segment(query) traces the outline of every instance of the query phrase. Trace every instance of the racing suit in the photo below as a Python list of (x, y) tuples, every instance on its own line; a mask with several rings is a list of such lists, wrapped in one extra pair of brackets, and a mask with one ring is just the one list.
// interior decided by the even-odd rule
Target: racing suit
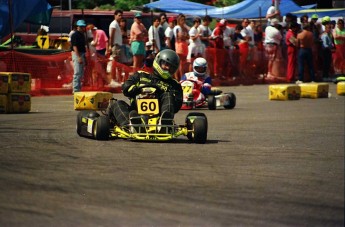
[(138, 71), (126, 81), (123, 83), (122, 88), (123, 94), (130, 99), (130, 106), (125, 101), (121, 100), (114, 102), (111, 106), (111, 112), (120, 126), (124, 126), (129, 124), (129, 112), (132, 110), (136, 110), (135, 96), (140, 93), (140, 86), (147, 85), (152, 85), (159, 88), (156, 92), (157, 92), (160, 106), (161, 113), (168, 112), (172, 118), (180, 109), (182, 105), (183, 99), (183, 94), (181, 85), (177, 81), (173, 79), (169, 79), (165, 80), (158, 76), (154, 72), (150, 74), (144, 71)]
[(193, 90), (193, 92), (194, 100), (198, 101), (202, 101), (206, 99), (204, 98), (211, 93), (211, 87), (212, 81), (210, 76), (206, 75), (205, 75), (201, 77), (197, 77), (194, 72), (188, 72), (182, 76), (180, 83), (182, 84), (183, 81), (187, 81), (186, 80), (195, 82), (195, 87)]

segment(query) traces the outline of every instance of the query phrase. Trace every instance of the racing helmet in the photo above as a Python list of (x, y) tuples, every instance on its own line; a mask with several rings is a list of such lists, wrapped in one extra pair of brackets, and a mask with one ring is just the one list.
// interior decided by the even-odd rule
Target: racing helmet
[[(170, 79), (177, 70), (179, 66), (180, 62), (179, 56), (177, 55), (175, 51), (168, 49), (167, 49), (160, 51), (156, 56), (153, 63), (153, 65), (154, 73), (163, 78), (164, 79)], [(168, 70), (163, 69), (162, 66), (164, 64), (170, 67), (169, 68)]]
[(203, 57), (199, 57), (195, 59), (193, 63), (193, 70), (194, 74), (198, 77), (202, 77), (206, 74), (207, 68), (207, 63), (206, 59), (202, 58)]

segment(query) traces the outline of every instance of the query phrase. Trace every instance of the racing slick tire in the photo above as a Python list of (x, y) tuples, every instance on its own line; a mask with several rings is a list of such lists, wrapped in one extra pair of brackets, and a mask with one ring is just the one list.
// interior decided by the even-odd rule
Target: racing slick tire
[(211, 110), (215, 110), (217, 106), (216, 97), (212, 95), (209, 95), (208, 98), (208, 109)]
[(204, 118), (196, 118), (193, 123), (193, 141), (198, 144), (202, 144), (206, 143), (207, 137), (207, 120)]
[(224, 105), (224, 108), (227, 109), (233, 109), (236, 105), (236, 97), (234, 93), (226, 93), (226, 96), (227, 94), (229, 100), (228, 104)]
[(192, 132), (194, 126), (194, 122), (190, 119), (196, 117), (196, 118), (200, 118), (205, 119), (206, 123), (206, 133), (207, 131), (208, 124), (206, 115), (204, 113), (194, 112), (190, 112), (186, 117), (186, 123), (185, 121), (188, 130), (192, 130), (187, 134), (187, 138), (191, 141), (194, 141), (194, 136), (193, 132)]
[(83, 136), (82, 132), (83, 122), (82, 124), (82, 119), (83, 117), (87, 117), (92, 111), (88, 110), (82, 110), (84, 111), (80, 111), (77, 116), (76, 129), (77, 133), (79, 136)]
[(100, 116), (95, 122), (93, 128), (93, 135), (96, 140), (107, 140), (109, 139), (110, 131), (110, 121), (108, 116)]

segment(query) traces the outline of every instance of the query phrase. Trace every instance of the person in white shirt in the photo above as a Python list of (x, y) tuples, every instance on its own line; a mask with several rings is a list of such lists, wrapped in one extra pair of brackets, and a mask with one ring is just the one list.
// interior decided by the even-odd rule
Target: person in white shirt
[(119, 60), (120, 57), (122, 48), (121, 47), (123, 43), (121, 29), (119, 24), (123, 14), (123, 11), (121, 10), (115, 10), (114, 15), (114, 19), (109, 26), (109, 40), (108, 44), (109, 46), (107, 50), (107, 54), (110, 53), (114, 60), (119, 61), (120, 59)]
[(232, 45), (233, 47), (232, 38), (235, 32), (235, 29), (231, 27), (227, 26), (226, 26), (223, 32), (224, 47), (227, 49), (231, 49)]
[(281, 44), (282, 38), (283, 38), (281, 33), (278, 29), (279, 25), (279, 20), (275, 18), (271, 20), (271, 26), (266, 27), (265, 32), (265, 49), (266, 55), (268, 58), (268, 77), (272, 77), (273, 76), (272, 71), (273, 64), (275, 64), (276, 60), (281, 58)]
[(172, 17), (171, 16), (168, 20), (168, 22), (169, 26), (165, 29), (165, 39), (166, 47), (175, 51), (175, 41), (174, 30), (173, 32), (176, 23), (176, 19)]
[(200, 38), (201, 42), (207, 47), (209, 46), (209, 39), (211, 39), (212, 31), (210, 27), (209, 26), (212, 21), (212, 18), (210, 16), (206, 15), (203, 19), (202, 22), (203, 23), (199, 25), (198, 30), (199, 30), (201, 35)]
[[(272, 0), (272, 4), (268, 9), (266, 15), (267, 22), (267, 26), (270, 26), (271, 24), (271, 20), (274, 18), (278, 18), (280, 16), (280, 12), (279, 9), (276, 9), (275, 4), (275, 0)], [(280, 5), (280, 0), (278, 2)]]
[(189, 31), (189, 38), (190, 36), (188, 50), (187, 61), (192, 62), (195, 58), (203, 56), (204, 54), (205, 47), (204, 46), (201, 42), (200, 37), (201, 35), (198, 29), (199, 26), (201, 22), (201, 20), (199, 17), (195, 17), (193, 21), (194, 24), (193, 25)]
[(149, 41), (153, 43), (154, 51), (156, 53), (158, 53), (161, 49), (161, 45), (159, 36), (159, 32), (160, 18), (158, 17), (154, 17), (153, 21), (153, 25), (151, 25), (148, 31), (148, 35)]

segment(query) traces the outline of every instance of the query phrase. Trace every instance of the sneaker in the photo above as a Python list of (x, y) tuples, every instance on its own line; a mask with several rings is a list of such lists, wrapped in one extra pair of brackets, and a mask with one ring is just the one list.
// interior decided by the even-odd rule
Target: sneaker
[(69, 84), (64, 84), (63, 83), (62, 88), (72, 88), (72, 83), (67, 83)]
[(172, 128), (170, 127), (161, 127), (164, 126), (172, 126), (174, 124), (173, 117), (174, 119), (174, 115), (172, 113), (168, 112), (164, 111), (166, 112), (163, 112), (160, 118), (159, 123), (160, 127), (159, 125), (158, 128), (157, 128), (160, 133), (170, 133)]
[(114, 88), (121, 87), (121, 84), (117, 82), (113, 79), (112, 79), (110, 83), (107, 85), (105, 86)]
[(294, 83), (298, 84), (302, 84), (303, 82), (299, 80), (298, 80)]

